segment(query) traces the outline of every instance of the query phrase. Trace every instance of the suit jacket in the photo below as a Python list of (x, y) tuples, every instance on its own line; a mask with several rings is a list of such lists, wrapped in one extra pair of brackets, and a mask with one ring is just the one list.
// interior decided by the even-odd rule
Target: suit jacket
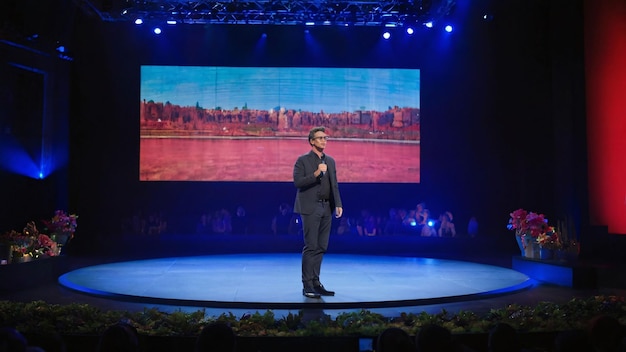
[[(318, 157), (312, 150), (309, 153), (302, 155), (296, 160), (293, 173), (294, 185), (298, 188), (294, 206), (294, 212), (301, 214), (313, 214), (319, 198), (320, 186), (320, 177), (315, 177), (314, 173), (317, 169), (320, 162)], [(327, 173), (330, 183), (330, 203), (331, 209), (334, 213), (335, 207), (343, 207), (339, 191), (336, 173), (336, 167), (335, 160), (331, 157), (325, 154), (325, 161), (327, 165)]]

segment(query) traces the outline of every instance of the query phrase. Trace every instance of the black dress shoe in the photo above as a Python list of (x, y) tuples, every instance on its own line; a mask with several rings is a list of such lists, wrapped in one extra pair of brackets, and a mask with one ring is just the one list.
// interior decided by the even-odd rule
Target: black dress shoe
[(322, 296), (333, 296), (336, 294), (334, 293), (336, 292), (327, 290), (323, 287), (324, 286), (320, 284), (320, 285), (314, 287), (315, 292)]
[(309, 298), (320, 298), (321, 296), (314, 288), (310, 287), (304, 287), (302, 291), (304, 296), (308, 297)]

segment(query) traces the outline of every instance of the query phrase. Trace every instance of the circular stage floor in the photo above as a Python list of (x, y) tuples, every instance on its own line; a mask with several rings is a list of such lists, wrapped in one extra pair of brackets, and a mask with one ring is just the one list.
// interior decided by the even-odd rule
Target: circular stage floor
[(310, 299), (302, 295), (300, 254), (282, 254), (244, 254), (177, 257), (122, 262), (91, 266), (69, 272), (61, 276), (58, 281), (62, 286), (86, 294), (123, 301), (170, 305), (221, 308), (291, 309), (317, 308), (338, 309), (414, 306), (482, 299), (516, 292), (532, 287), (533, 281), (526, 275), (507, 268), (461, 261), (426, 258), (327, 254), (324, 259), (321, 279), (327, 289), (337, 291), (335, 296)]

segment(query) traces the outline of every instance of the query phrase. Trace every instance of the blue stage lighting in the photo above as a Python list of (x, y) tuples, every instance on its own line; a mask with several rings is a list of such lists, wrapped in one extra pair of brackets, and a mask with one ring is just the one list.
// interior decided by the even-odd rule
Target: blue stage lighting
[(165, 22), (169, 25), (175, 25), (178, 23), (174, 20), (168, 20)]
[(135, 24), (138, 25), (139, 25), (143, 24), (143, 20), (139, 18), (135, 20)]
[(407, 31), (407, 34), (412, 35), (414, 32), (413, 28), (409, 27), (408, 27), (406, 31)]
[(383, 38), (385, 39), (389, 39), (391, 36), (390, 32), (386, 31), (388, 32), (384, 32), (383, 34)]
[(434, 225), (434, 221), (430, 220), (429, 220), (427, 224), (429, 225), (427, 226), (433, 227)]
[(424, 24), (427, 28), (432, 28), (433, 26), (433, 22), (431, 21), (427, 22)]
[(449, 33), (453, 31), (453, 27), (450, 25), (446, 25), (445, 27), (445, 31)]
[(154, 33), (158, 35), (159, 33), (160, 35), (162, 31), (161, 30), (159, 27), (154, 28)]
[(304, 25), (309, 26), (314, 26), (315, 24), (314, 22), (310, 21), (304, 23), (306, 24)]
[(43, 179), (44, 177), (44, 175), (41, 171), (39, 174), (39, 179)]

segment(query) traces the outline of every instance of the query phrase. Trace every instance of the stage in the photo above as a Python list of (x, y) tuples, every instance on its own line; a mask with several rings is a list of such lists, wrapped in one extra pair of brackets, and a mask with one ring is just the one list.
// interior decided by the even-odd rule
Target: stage
[(89, 266), (68, 272), (59, 277), (58, 282), (64, 287), (83, 294), (119, 301), (133, 302), (148, 305), (161, 305), (232, 309), (361, 309), (419, 306), (487, 299), (519, 292), (531, 288), (535, 282), (525, 274), (503, 267), (456, 260), (415, 257), (365, 255), (347, 254), (327, 254), (324, 259), (321, 280), (328, 289), (336, 291), (336, 295), (319, 299), (306, 298), (302, 295), (300, 275), (300, 255), (296, 253), (271, 253), (253, 254), (249, 253), (175, 257), (125, 261)]

